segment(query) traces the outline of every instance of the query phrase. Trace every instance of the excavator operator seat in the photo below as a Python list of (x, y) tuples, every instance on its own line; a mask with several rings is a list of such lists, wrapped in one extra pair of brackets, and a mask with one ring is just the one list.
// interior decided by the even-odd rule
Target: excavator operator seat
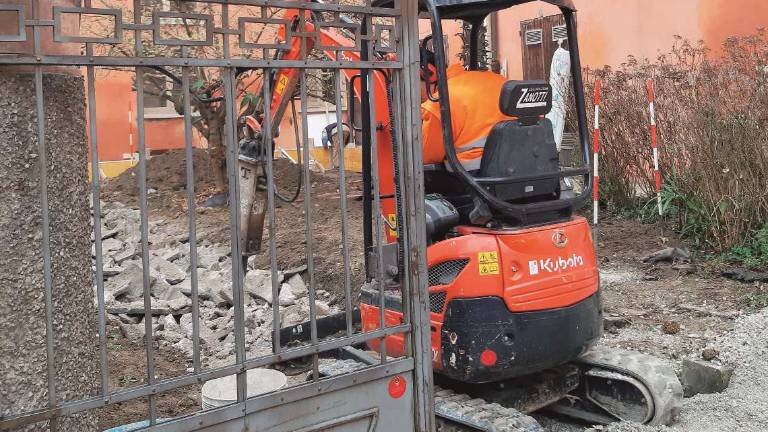
[(559, 158), (551, 122), (545, 116), (552, 108), (552, 87), (544, 81), (509, 81), (504, 84), (500, 96), (499, 105), (501, 112), (514, 118), (497, 123), (491, 131), (487, 139), (479, 170), (474, 176), (478, 178), (497, 178), (506, 180), (485, 186), (498, 198), (506, 201), (529, 202), (557, 199), (559, 192)]

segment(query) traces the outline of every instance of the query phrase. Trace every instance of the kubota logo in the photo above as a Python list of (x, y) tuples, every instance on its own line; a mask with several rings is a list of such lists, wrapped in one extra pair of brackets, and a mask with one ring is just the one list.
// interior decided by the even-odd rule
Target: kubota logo
[(556, 247), (561, 248), (565, 247), (568, 241), (568, 239), (564, 231), (555, 231), (552, 236), (552, 241), (553, 243)]
[(574, 253), (571, 257), (563, 257), (549, 258), (529, 261), (529, 271), (530, 275), (536, 275), (542, 272), (554, 273), (582, 266), (584, 265), (583, 257)]

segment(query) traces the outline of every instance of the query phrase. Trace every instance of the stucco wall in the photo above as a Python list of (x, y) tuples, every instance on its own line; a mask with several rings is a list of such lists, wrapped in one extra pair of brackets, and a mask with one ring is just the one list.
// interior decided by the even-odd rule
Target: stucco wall
[[(44, 280), (42, 245), (42, 215), (40, 201), (40, 159), (36, 129), (34, 74), (0, 74), (0, 165), (0, 330), (0, 414), (45, 407), (48, 401)], [(85, 107), (82, 78), (69, 75), (43, 75), (45, 110), (53, 305), (53, 334), (55, 346), (56, 393), (60, 401), (96, 395), (98, 374), (97, 356), (98, 340), (92, 288), (89, 196), (87, 180), (87, 145), (85, 131)], [(92, 431), (96, 429), (93, 415), (79, 415), (60, 420), (60, 431)], [(26, 430), (48, 430), (47, 425), (39, 424)]]

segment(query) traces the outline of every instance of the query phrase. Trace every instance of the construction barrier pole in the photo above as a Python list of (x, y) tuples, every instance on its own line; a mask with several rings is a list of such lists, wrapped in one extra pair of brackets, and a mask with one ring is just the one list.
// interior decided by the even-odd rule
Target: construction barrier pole
[(650, 124), (651, 142), (653, 154), (655, 186), (657, 198), (658, 212), (659, 216), (662, 216), (661, 184), (661, 178), (659, 168), (659, 156), (657, 142), (657, 128), (656, 124), (654, 87), (653, 80), (649, 79), (647, 82), (647, 90), (650, 118)]
[(599, 206), (598, 202), (599, 190), (599, 140), (600, 136), (599, 129), (599, 109), (601, 89), (601, 83), (599, 79), (596, 79), (594, 86), (594, 110), (595, 114), (594, 121), (593, 144), (593, 224), (597, 226), (598, 220), (598, 216)]

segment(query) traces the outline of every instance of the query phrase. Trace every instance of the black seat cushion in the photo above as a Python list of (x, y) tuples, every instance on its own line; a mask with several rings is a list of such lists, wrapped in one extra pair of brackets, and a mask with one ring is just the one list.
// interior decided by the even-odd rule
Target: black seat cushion
[[(484, 178), (526, 177), (549, 173), (557, 173), (559, 169), (559, 157), (550, 120), (542, 118), (530, 125), (525, 125), (516, 120), (503, 121), (496, 124), (487, 139), (479, 170), (475, 177)], [(557, 199), (559, 183), (559, 175), (553, 175), (544, 179), (534, 180), (513, 181), (503, 184), (488, 186), (489, 190), (500, 199), (507, 201)]]

